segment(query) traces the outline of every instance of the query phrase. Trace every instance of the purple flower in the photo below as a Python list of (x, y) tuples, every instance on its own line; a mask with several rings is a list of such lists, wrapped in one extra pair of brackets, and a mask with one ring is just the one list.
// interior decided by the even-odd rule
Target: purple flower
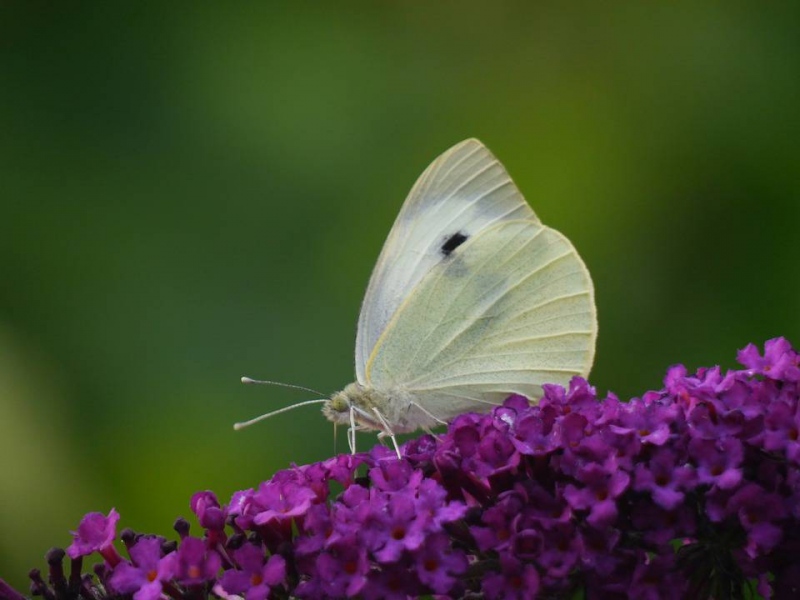
[(97, 512), (88, 513), (81, 521), (77, 531), (72, 533), (74, 541), (67, 549), (67, 553), (72, 559), (98, 552), (102, 555), (108, 564), (113, 567), (120, 562), (121, 558), (112, 545), (116, 535), (116, 524), (121, 516), (113, 507), (107, 517), (101, 513)]
[(601, 465), (595, 464), (589, 464), (579, 472), (578, 478), (585, 487), (578, 487), (569, 483), (565, 488), (564, 497), (574, 509), (590, 511), (586, 521), (594, 527), (603, 528), (611, 525), (616, 518), (618, 512), (616, 500), (626, 489), (630, 481), (629, 475), (623, 471), (617, 470), (610, 471)]
[(574, 520), (574, 515), (568, 502), (563, 496), (563, 488), (549, 490), (542, 486), (547, 482), (528, 481), (516, 482), (512, 490), (504, 494), (520, 494), (522, 505), (525, 509), (524, 514), (526, 520), (536, 523), (544, 529)]
[[(118, 513), (86, 515), (69, 549), (73, 577), (65, 577), (62, 549), (47, 552), (48, 574), (31, 571), (32, 592), (49, 600), (133, 598), (137, 600), (192, 600), (203, 595), (225, 599), (361, 597), (368, 599), (431, 596), (505, 598), (556, 597), (615, 597), (660, 598), (711, 597), (721, 590), (731, 597), (743, 597), (745, 585), (756, 585), (762, 597), (794, 597), (800, 578), (800, 358), (783, 338), (767, 341), (763, 355), (752, 345), (740, 352), (744, 370), (669, 368), (662, 388), (623, 403), (611, 394), (601, 399), (583, 378), (573, 378), (568, 388), (544, 384), (544, 395), (535, 405), (516, 395), (488, 414), (460, 414), (442, 436), (425, 435), (407, 443), (399, 461), (392, 449), (378, 445), (365, 454), (337, 456), (322, 462), (284, 469), (256, 488), (235, 493), (226, 507), (210, 491), (195, 493), (190, 504), (204, 531), (202, 538), (189, 536), (189, 523), (176, 520), (179, 543), (124, 530), (121, 536), (131, 560), (122, 560), (113, 547)], [(81, 575), (82, 557), (96, 552), (106, 560), (95, 569), (97, 580)], [(23, 599), (0, 581), (0, 600)]]
[(246, 543), (240, 548), (233, 551), (233, 556), (240, 570), (231, 569), (225, 572), (220, 580), (221, 587), (229, 594), (243, 595), (246, 600), (265, 600), (270, 593), (270, 588), (282, 584), (286, 576), (286, 561), (281, 555), (273, 555), (266, 559), (263, 548), (250, 543)]
[(786, 401), (782, 398), (768, 405), (764, 421), (765, 427), (763, 434), (764, 449), (771, 451), (782, 451), (788, 459), (796, 463), (800, 462), (800, 408), (796, 402)]
[(699, 439), (692, 439), (689, 443), (689, 454), (696, 462), (697, 481), (704, 484), (715, 485), (722, 489), (730, 489), (738, 485), (741, 481), (743, 476), (741, 466), (743, 458), (743, 447), (740, 441), (733, 437), (718, 441)]
[(535, 598), (539, 590), (540, 580), (538, 572), (532, 564), (526, 564), (506, 554), (500, 554), (500, 565), (501, 569), (499, 573), (487, 575), (483, 580), (482, 589), (488, 599), (504, 599), (508, 600), (515, 599), (525, 600)]
[(284, 483), (270, 482), (263, 483), (253, 497), (261, 510), (254, 517), (255, 524), (260, 525), (276, 520), (280, 522), (304, 514), (316, 499), (316, 495), (312, 490), (297, 483), (289, 481)]
[(161, 540), (154, 537), (143, 537), (130, 549), (131, 563), (123, 562), (117, 565), (110, 578), (109, 583), (114, 590), (121, 594), (128, 594), (133, 593), (134, 600), (155, 600), (161, 597), (164, 582), (171, 580), (177, 573), (177, 557), (174, 552), (162, 557)]
[(368, 574), (367, 583), (361, 593), (366, 600), (406, 600), (410, 597), (415, 598), (423, 595), (424, 588), (414, 572), (403, 566), (391, 565), (373, 571)]
[(642, 533), (644, 539), (650, 543), (660, 546), (668, 544), (673, 540), (690, 537), (696, 532), (697, 524), (696, 512), (691, 507), (683, 505), (673, 510), (666, 510), (654, 502), (639, 502), (633, 506), (630, 514), (631, 520), (636, 530)]
[(197, 516), (201, 526), (207, 529), (220, 531), (224, 528), (226, 516), (225, 510), (220, 505), (215, 494), (209, 491), (195, 493), (191, 498), (190, 505), (192, 510)]
[(511, 554), (516, 557), (522, 560), (532, 562), (537, 560), (543, 549), (544, 542), (542, 538), (542, 534), (539, 530), (532, 528), (527, 529), (517, 528), (510, 541), (509, 545)]
[(481, 440), (481, 434), (477, 427), (481, 420), (477, 415), (471, 414), (464, 414), (456, 417), (453, 421), (450, 427), (449, 432), (450, 441), (461, 457), (471, 457), (476, 453)]
[(311, 506), (308, 511), (303, 522), (302, 531), (302, 535), (298, 536), (296, 546), (298, 554), (305, 555), (319, 552), (328, 542), (334, 534), (334, 529), (330, 509), (326, 506), (320, 504)]
[(686, 581), (676, 580), (669, 575), (675, 571), (675, 561), (673, 555), (656, 555), (637, 564), (634, 571), (630, 589), (628, 591), (629, 597), (639, 598), (643, 600), (666, 600), (671, 599), (678, 600), (686, 598)]
[(497, 504), (486, 509), (482, 514), (481, 521), (485, 526), (474, 526), (470, 530), (479, 550), (483, 552), (490, 550), (501, 550), (506, 548), (510, 542), (512, 531), (512, 522), (524, 505), (523, 500), (518, 494), (509, 493)]
[(446, 491), (436, 480), (428, 479), (421, 482), (417, 491), (415, 510), (420, 519), (425, 520), (427, 529), (432, 532), (440, 531), (443, 524), (461, 519), (468, 512), (465, 504), (456, 500), (449, 502)]
[(691, 468), (678, 462), (678, 457), (674, 451), (664, 448), (659, 448), (655, 453), (652, 459), (646, 464), (637, 464), (635, 471), (634, 489), (641, 491), (649, 491), (652, 495), (654, 501), (660, 506), (668, 510), (676, 508), (683, 500), (685, 495), (684, 491), (694, 479), (694, 474)]
[(369, 474), (371, 482), (377, 489), (388, 492), (398, 491), (407, 488), (413, 489), (417, 488), (423, 479), (423, 472), (415, 468), (408, 462), (396, 460), (397, 461), (382, 461), (375, 467), (370, 470)]
[(619, 529), (613, 528), (602, 530), (587, 528), (582, 534), (583, 551), (580, 558), (587, 573), (602, 579), (608, 577), (625, 557), (619, 543), (623, 535)]
[(363, 455), (357, 455), (345, 454), (333, 457), (321, 463), (319, 463), (324, 471), (324, 474), (320, 480), (327, 490), (327, 478), (347, 487), (353, 483), (356, 471), (359, 466), (365, 462)]
[(765, 551), (772, 550), (782, 538), (783, 533), (782, 528), (775, 522), (784, 518), (786, 511), (784, 504), (778, 495), (767, 492), (756, 484), (747, 484), (730, 497), (728, 510), (737, 514), (740, 522), (747, 534), (748, 540), (745, 550), (752, 559)]
[(0, 597), (4, 600), (25, 600), (25, 597), (14, 589), (6, 582), (0, 577)]
[(678, 412), (678, 407), (674, 404), (661, 401), (629, 402), (624, 408), (620, 409), (618, 424), (611, 424), (611, 430), (618, 433), (634, 433), (642, 442), (658, 446), (665, 445), (671, 434), (671, 425), (674, 421)]
[[(316, 572), (324, 597), (336, 597), (353, 596), (359, 594), (367, 582), (367, 575), (370, 569), (366, 549), (358, 545), (354, 537), (328, 546), (325, 552), (321, 553), (317, 559)], [(303, 596), (298, 588), (298, 595)]]
[(737, 358), (739, 362), (749, 368), (751, 373), (757, 373), (776, 380), (784, 380), (793, 382), (800, 381), (800, 368), (798, 368), (798, 356), (785, 338), (781, 337), (766, 341), (763, 357), (755, 345), (750, 344), (738, 353)]
[(584, 552), (583, 539), (578, 533), (574, 524), (566, 522), (553, 524), (542, 532), (542, 548), (536, 559), (536, 564), (542, 568), (550, 585), (557, 589), (563, 586), (566, 578), (578, 564)]
[(254, 498), (255, 490), (249, 489), (238, 491), (234, 493), (228, 506), (228, 515), (234, 517), (233, 521), (236, 528), (240, 531), (245, 531), (254, 527), (254, 518), (260, 509)]
[(546, 455), (558, 448), (558, 440), (554, 432), (555, 410), (551, 407), (543, 407), (540, 411), (530, 412), (521, 416), (515, 423), (511, 442), (519, 453), (526, 455)]
[(467, 463), (470, 469), (479, 476), (488, 477), (501, 473), (515, 470), (520, 462), (521, 457), (514, 446), (509, 435), (509, 427), (505, 421), (499, 419), (494, 422), (495, 427), (486, 427), (477, 449), (477, 453), (473, 456), (473, 460)]
[(398, 492), (391, 495), (385, 503), (381, 501), (375, 504), (365, 524), (364, 538), (367, 542), (369, 548), (375, 552), (376, 559), (381, 562), (396, 562), (405, 550), (414, 551), (421, 546), (425, 538), (425, 520), (417, 514), (414, 498), (407, 492)]
[(456, 585), (458, 576), (466, 572), (468, 563), (463, 551), (452, 548), (448, 536), (443, 533), (438, 533), (429, 537), (415, 558), (417, 575), (420, 581), (438, 594), (446, 594)]
[(198, 538), (188, 537), (182, 541), (177, 552), (176, 573), (175, 577), (183, 585), (202, 585), (214, 579), (221, 566), (221, 558), (215, 551), (206, 549), (204, 542)]

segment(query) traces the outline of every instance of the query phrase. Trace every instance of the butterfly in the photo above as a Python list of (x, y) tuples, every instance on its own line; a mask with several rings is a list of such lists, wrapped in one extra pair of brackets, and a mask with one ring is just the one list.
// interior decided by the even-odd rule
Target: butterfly
[(355, 354), (355, 381), (328, 398), (302, 402), (234, 426), (238, 428), (302, 405), (321, 402), (323, 415), (336, 424), (347, 425), (350, 450), (355, 452), (355, 431), (377, 429), (379, 438), (390, 437), (399, 456), (396, 434), (430, 430), (465, 412), (484, 412), (502, 403), (509, 395), (520, 394), (533, 401), (541, 397), (543, 383), (567, 384), (574, 375), (587, 376), (594, 358), (597, 324), (593, 285), (588, 270), (567, 237), (541, 223), (499, 161), (478, 139), (468, 139), (443, 152), (419, 177), (405, 201), (385, 243), (369, 282), (358, 321)]

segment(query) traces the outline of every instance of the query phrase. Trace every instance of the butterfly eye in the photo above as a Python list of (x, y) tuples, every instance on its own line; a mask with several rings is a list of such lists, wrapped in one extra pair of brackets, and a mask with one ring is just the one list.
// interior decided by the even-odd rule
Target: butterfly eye
[(329, 406), (332, 410), (336, 412), (348, 412), (350, 408), (350, 402), (344, 393), (340, 392), (331, 398)]

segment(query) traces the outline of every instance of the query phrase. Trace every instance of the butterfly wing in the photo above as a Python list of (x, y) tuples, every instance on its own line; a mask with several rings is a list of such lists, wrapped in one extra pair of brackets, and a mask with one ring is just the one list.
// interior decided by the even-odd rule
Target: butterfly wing
[(435, 160), (418, 179), (408, 196), (390, 232), (374, 270), (361, 308), (356, 343), (356, 377), (361, 384), (366, 383), (366, 365), (387, 325), (410, 294), (415, 291), (420, 281), (462, 244), (498, 223), (513, 220), (524, 219), (536, 222), (536, 217), (501, 164), (480, 141), (469, 139), (451, 148)]
[(464, 411), (486, 409), (488, 404), (499, 404), (512, 392), (538, 399), (542, 383), (567, 383), (574, 374), (587, 375), (593, 360), (597, 327), (593, 287), (589, 274), (572, 244), (558, 232), (530, 219), (497, 223), (468, 240), (431, 268), (396, 312), (378, 341), (366, 367), (367, 383), (380, 390), (402, 389), (410, 391), (425, 411), (444, 421)]

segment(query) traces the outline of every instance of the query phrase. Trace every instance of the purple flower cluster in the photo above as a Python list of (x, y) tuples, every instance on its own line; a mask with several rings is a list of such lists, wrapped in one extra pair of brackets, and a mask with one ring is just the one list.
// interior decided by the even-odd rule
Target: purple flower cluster
[[(53, 600), (124, 598), (143, 600), (195, 598), (405, 598), (426, 595), (462, 598), (569, 598), (582, 590), (591, 598), (683, 598), (800, 597), (800, 357), (783, 338), (767, 341), (763, 355), (751, 344), (737, 355), (745, 369), (725, 372), (716, 367), (689, 374), (682, 365), (670, 368), (663, 388), (622, 403), (612, 394), (601, 400), (584, 380), (575, 378), (568, 389), (546, 385), (545, 397), (534, 407), (521, 397), (512, 397), (488, 415), (465, 414), (457, 417), (439, 439), (426, 435), (405, 444), (401, 461), (382, 445), (365, 454), (337, 456), (326, 461), (281, 471), (257, 488), (238, 492), (223, 506), (211, 492), (195, 493), (190, 505), (204, 531), (201, 537), (190, 536), (187, 522), (177, 520), (178, 543), (125, 530), (121, 535), (127, 559), (114, 548), (118, 513), (86, 515), (66, 553), (72, 561), (70, 577), (63, 574), (61, 549), (49, 552), (49, 586), (38, 571), (31, 571), (32, 593)], [(97, 553), (102, 559), (91, 575), (81, 575), (82, 557)], [(0, 580), (0, 599), (17, 600), (24, 598)]]

